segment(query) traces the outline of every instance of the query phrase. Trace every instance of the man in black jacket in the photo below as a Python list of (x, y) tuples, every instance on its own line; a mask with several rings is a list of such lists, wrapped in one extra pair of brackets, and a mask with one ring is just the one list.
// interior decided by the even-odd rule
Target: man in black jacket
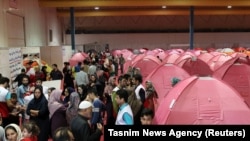
[(71, 129), (73, 134), (75, 138), (75, 141), (100, 141), (100, 138), (102, 134), (102, 130), (103, 126), (99, 123), (97, 123), (97, 129), (94, 131), (93, 132), (88, 122), (92, 117), (92, 110), (93, 106), (91, 102), (87, 101), (82, 101), (79, 105), (78, 115), (74, 118), (72, 120), (70, 126), (71, 124)]

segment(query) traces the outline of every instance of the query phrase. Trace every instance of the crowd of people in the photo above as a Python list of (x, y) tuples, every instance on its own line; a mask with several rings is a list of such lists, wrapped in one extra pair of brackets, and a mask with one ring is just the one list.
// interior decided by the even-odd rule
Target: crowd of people
[[(126, 72), (124, 69), (125, 60), (122, 55), (118, 56), (105, 56), (90, 55), (91, 57), (86, 59), (74, 66), (70, 66), (69, 62), (64, 62), (64, 66), (61, 71), (56, 64), (52, 65), (53, 69), (50, 73), (46, 72), (46, 68), (36, 70), (34, 74), (30, 73), (31, 68), (30, 63), (26, 63), (26, 68), (21, 70), (21, 72), (14, 81), (4, 76), (0, 76), (0, 125), (0, 141), (46, 141), (52, 138), (53, 141), (59, 141), (73, 140), (77, 141), (88, 140), (99, 141), (102, 135), (103, 129), (103, 125), (138, 125), (151, 124), (154, 117), (154, 111), (156, 104), (157, 94), (151, 81), (147, 81), (145, 87), (142, 83), (144, 79), (140, 73), (140, 69), (130, 67)], [(52, 87), (46, 87), (41, 84), (46, 80), (63, 80), (63, 88), (59, 89)], [(18, 82), (18, 86), (13, 90), (9, 89), (10, 83)]]

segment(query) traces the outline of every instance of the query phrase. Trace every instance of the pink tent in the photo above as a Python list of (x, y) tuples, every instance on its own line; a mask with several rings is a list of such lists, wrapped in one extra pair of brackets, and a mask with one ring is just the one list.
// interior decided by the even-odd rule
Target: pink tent
[(121, 53), (122, 55), (122, 51), (120, 50), (114, 50), (110, 53), (114, 56), (120, 56)]
[(133, 66), (131, 65), (132, 61), (133, 60), (127, 60), (124, 64), (123, 68), (124, 66), (124, 70), (122, 70), (126, 73), (128, 70), (129, 66)]
[(202, 124), (200, 125), (230, 124), (250, 124), (250, 110), (242, 98), (237, 91), (224, 82), (218, 79), (211, 77), (202, 77), (192, 76), (180, 82), (164, 97), (155, 113), (154, 124), (168, 124), (178, 125), (177, 124), (185, 125)]
[[(250, 70), (250, 66), (246, 64), (242, 64), (238, 63), (234, 64), (232, 63), (231, 65), (223, 65), (220, 69), (215, 72), (214, 71), (214, 76), (226, 82), (231, 86), (235, 88), (241, 95), (244, 99), (250, 108), (250, 76), (249, 78)], [(231, 61), (233, 62), (233, 60)]]
[(167, 54), (181, 54), (185, 52), (181, 49), (174, 49), (173, 50), (169, 50), (168, 49)]
[(153, 50), (148, 50), (146, 53), (146, 55), (153, 55), (153, 56), (159, 52), (151, 51)]
[(166, 64), (164, 65), (162, 64), (150, 73), (146, 79), (145, 79), (143, 83), (144, 85), (146, 81), (149, 80), (153, 83), (155, 89), (158, 95), (158, 100), (156, 101), (160, 102), (164, 97), (169, 90), (172, 89), (172, 84), (171, 82), (172, 78), (176, 77), (182, 80), (191, 76), (183, 69), (175, 65), (171, 64)]
[(127, 71), (129, 67), (129, 66), (133, 66), (133, 64), (134, 64), (138, 61), (142, 59), (142, 58), (146, 56), (145, 54), (140, 54), (138, 55), (131, 55), (131, 56), (127, 58), (123, 57), (127, 60), (126, 61), (124, 65), (124, 72), (128, 72)]
[(123, 58), (124, 56), (125, 60), (129, 60), (127, 59), (129, 58), (133, 55), (133, 51), (132, 53), (131, 51), (127, 49), (123, 49), (122, 51), (121, 49), (121, 54), (123, 54)]
[(234, 57), (238, 57), (238, 59), (239, 60), (235, 61), (239, 63), (250, 64), (250, 61), (248, 57), (247, 58), (247, 54), (238, 52), (236, 52), (230, 55), (233, 57), (234, 59)]
[(217, 49), (211, 47), (206, 49), (208, 52), (213, 52)]
[(206, 63), (212, 58), (215, 56), (209, 53), (203, 53), (198, 56), (196, 57), (199, 59), (205, 62)]
[(181, 56), (178, 54), (168, 54), (168, 56), (167, 56), (163, 59), (163, 63), (166, 63), (164, 64), (168, 63), (172, 64)]
[(197, 59), (195, 60), (190, 59), (188, 60), (181, 66), (179, 67), (181, 67), (185, 70), (191, 75), (207, 76), (211, 76), (213, 73), (213, 72), (210, 68), (207, 63), (206, 63), (200, 59)]
[(82, 61), (86, 58), (82, 53), (78, 52), (79, 53), (75, 53), (69, 60), (70, 66), (74, 66), (78, 64), (78, 62), (84, 62)]
[(221, 52), (215, 51), (211, 52), (208, 52), (214, 56), (221, 55), (222, 54), (226, 54)]
[(132, 65), (132, 67), (139, 68), (140, 68), (141, 74), (143, 78), (143, 79), (147, 77), (153, 70), (161, 64), (161, 61), (157, 58), (155, 56), (149, 55), (147, 56), (146, 56), (140, 60), (136, 62), (136, 63)]
[(137, 55), (130, 60), (132, 60), (131, 65), (133, 65), (140, 60), (146, 56), (146, 54), (140, 54), (138, 55)]
[(83, 52), (80, 53), (86, 58), (90, 57), (89, 56), (87, 53)]
[(192, 56), (196, 56), (195, 51), (196, 50), (188, 50), (182, 54), (187, 54)]
[(160, 59), (164, 60), (167, 56), (167, 54), (163, 51), (161, 52), (160, 52), (156, 54), (155, 55), (155, 56), (159, 56)]
[(221, 66), (227, 61), (231, 59), (232, 57), (228, 55), (222, 54), (215, 56), (208, 61), (208, 64), (211, 70), (214, 71), (216, 70)]
[(178, 66), (182, 67), (184, 63), (188, 60), (190, 60), (195, 56), (188, 54), (183, 54), (176, 60), (175, 60), (174, 64), (178, 65)]

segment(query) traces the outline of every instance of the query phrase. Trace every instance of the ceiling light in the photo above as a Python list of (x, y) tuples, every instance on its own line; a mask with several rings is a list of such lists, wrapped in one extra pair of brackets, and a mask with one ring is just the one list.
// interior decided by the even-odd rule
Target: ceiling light
[(163, 10), (164, 9), (168, 6), (162, 6)]
[(227, 6), (228, 9), (231, 9), (233, 7), (231, 6)]
[(96, 7), (93, 9), (98, 10), (99, 10), (99, 7)]

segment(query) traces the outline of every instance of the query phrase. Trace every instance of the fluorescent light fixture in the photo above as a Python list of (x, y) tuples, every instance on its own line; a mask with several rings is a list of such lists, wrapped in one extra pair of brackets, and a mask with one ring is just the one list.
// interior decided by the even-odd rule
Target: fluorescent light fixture
[(167, 6), (162, 6), (163, 9), (167, 8)]
[(231, 9), (233, 7), (230, 5), (226, 7), (229, 9)]
[(99, 7), (96, 7), (93, 9), (98, 10), (99, 10)]

